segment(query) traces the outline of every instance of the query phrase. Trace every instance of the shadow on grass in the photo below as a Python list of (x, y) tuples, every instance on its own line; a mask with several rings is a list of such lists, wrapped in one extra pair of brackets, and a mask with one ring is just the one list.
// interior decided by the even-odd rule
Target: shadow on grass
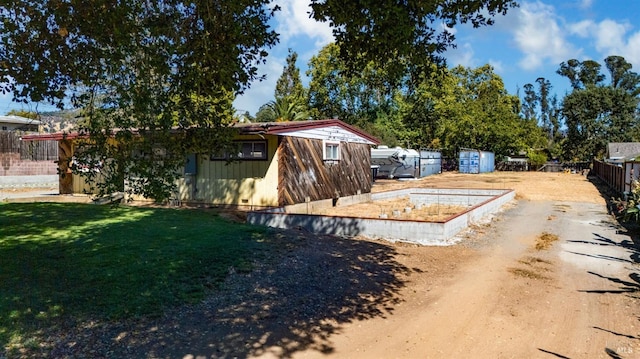
[(253, 255), (262, 245), (257, 241), (265, 231), (238, 224), (231, 224), (207, 212), (150, 208), (114, 208), (89, 205), (36, 203), (32, 204), (0, 204), (0, 349), (7, 345), (21, 347), (25, 342), (38, 343), (37, 348), (47, 348), (48, 344), (41, 342), (43, 332), (71, 322), (125, 318), (134, 316), (159, 315), (164, 308), (183, 303), (195, 302), (204, 298), (208, 290), (218, 287), (228, 274), (228, 268), (233, 267), (245, 272), (250, 269)]
[[(298, 230), (269, 230), (222, 221), (195, 211), (182, 215), (170, 210), (135, 210), (131, 213), (117, 211), (91, 217), (91, 226), (80, 210), (76, 219), (62, 208), (54, 207), (47, 216), (63, 216), (44, 229), (32, 224), (27, 232), (30, 236), (46, 238), (56, 228), (78, 227), (78, 234), (65, 239), (33, 241), (11, 229), (18, 238), (2, 249), (5, 256), (15, 256), (14, 277), (31, 276), (26, 289), (18, 293), (0, 290), (0, 300), (13, 309), (0, 314), (5, 317), (3, 323), (14, 321), (23, 325), (22, 351), (29, 357), (186, 357), (244, 357), (272, 352), (276, 357), (287, 357), (299, 351), (310, 349), (326, 353), (334, 351), (328, 337), (338, 332), (345, 323), (388, 315), (399, 301), (398, 292), (405, 284), (403, 277), (411, 271), (395, 260), (396, 253), (392, 246), (372, 242), (351, 240), (330, 236), (318, 236)], [(126, 220), (111, 222), (115, 213), (126, 216)], [(0, 211), (17, 209), (0, 206)], [(208, 218), (214, 225), (202, 225)], [(3, 281), (12, 275), (4, 272)], [(19, 265), (25, 259), (29, 264)]]
[[(244, 357), (263, 354), (270, 352), (276, 357), (288, 357), (299, 351), (310, 349), (328, 354), (333, 352), (330, 336), (339, 332), (342, 324), (389, 315), (399, 300), (397, 293), (405, 285), (401, 275), (408, 274), (409, 270), (394, 260), (395, 251), (389, 246), (363, 241), (356, 241), (327, 236), (320, 237), (292, 232), (284, 232), (285, 241), (303, 241), (302, 246), (287, 254), (275, 266), (264, 267), (232, 284), (221, 296), (212, 298), (205, 304), (186, 314), (179, 325), (170, 322), (163, 326), (162, 334), (154, 338), (145, 349), (156, 356), (183, 357), (188, 354), (206, 357)], [(189, 338), (186, 346), (183, 336), (185, 332)]]

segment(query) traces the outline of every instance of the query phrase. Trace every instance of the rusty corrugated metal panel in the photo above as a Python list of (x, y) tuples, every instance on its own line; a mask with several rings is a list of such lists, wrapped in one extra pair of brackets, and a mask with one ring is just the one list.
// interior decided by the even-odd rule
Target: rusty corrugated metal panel
[(322, 157), (323, 149), (322, 140), (317, 140), (284, 136), (281, 141), (280, 146), (278, 197), (280, 205), (287, 205), (305, 202), (307, 197), (312, 201), (333, 198), (371, 192), (370, 149), (368, 145), (344, 142), (340, 144), (341, 157), (339, 161), (324, 162)]

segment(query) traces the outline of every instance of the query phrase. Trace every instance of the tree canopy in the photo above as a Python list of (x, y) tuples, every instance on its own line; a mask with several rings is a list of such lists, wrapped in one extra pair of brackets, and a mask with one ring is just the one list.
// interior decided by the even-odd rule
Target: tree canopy
[(627, 142), (640, 140), (640, 124), (638, 120), (638, 111), (640, 87), (640, 77), (637, 73), (630, 71), (633, 66), (620, 56), (610, 56), (605, 59), (605, 64), (609, 72), (610, 84), (603, 83), (606, 77), (601, 71), (601, 65), (595, 61), (589, 60), (582, 62), (574, 59), (561, 64), (558, 73), (568, 78), (572, 85), (573, 91), (565, 96), (562, 105), (562, 114), (566, 122), (567, 136), (564, 148), (564, 157), (571, 160), (590, 160), (594, 158), (603, 156), (608, 142)]
[(346, 65), (346, 71), (357, 71), (372, 61), (384, 66), (388, 66), (389, 74), (393, 79), (400, 80), (404, 71), (403, 65), (395, 61), (400, 58), (407, 59), (408, 63), (424, 66), (428, 66), (432, 63), (443, 63), (444, 59), (440, 56), (446, 49), (454, 44), (455, 37), (452, 28), (461, 23), (470, 23), (475, 27), (492, 25), (495, 15), (504, 15), (511, 8), (517, 6), (516, 1), (504, 0), (453, 0), (449, 1), (415, 0), (400, 1), (390, 0), (364, 0), (354, 1), (332, 0), (311, 0), (311, 16), (318, 21), (328, 22), (332, 27), (334, 36), (340, 49), (340, 57)]
[(306, 91), (300, 79), (300, 71), (296, 64), (298, 54), (290, 49), (286, 60), (286, 64), (280, 77), (277, 81), (274, 93), (274, 100), (260, 107), (255, 120), (259, 122), (272, 122), (307, 120), (309, 116)]
[[(80, 153), (90, 165), (96, 161), (110, 167), (99, 184), (102, 193), (121, 189), (126, 179), (132, 192), (161, 200), (170, 195), (177, 172), (187, 153), (208, 152), (230, 144), (229, 124), (233, 122), (232, 102), (235, 95), (247, 89), (253, 81), (262, 79), (257, 69), (278, 40), (278, 34), (270, 28), (269, 21), (278, 9), (270, 0), (189, 0), (129, 1), (97, 0), (89, 2), (54, 0), (7, 1), (0, 8), (0, 91), (11, 93), (16, 102), (48, 102), (59, 107), (70, 106), (83, 109), (82, 130), (91, 136)], [(373, 61), (383, 62), (389, 80), (401, 79), (405, 71), (395, 59), (404, 59), (417, 67), (433, 61), (442, 62), (438, 55), (453, 44), (454, 37), (450, 28), (459, 23), (471, 23), (477, 27), (491, 24), (494, 16), (503, 14), (517, 3), (509, 0), (457, 0), (438, 2), (430, 0), (376, 1), (310, 0), (311, 15), (315, 20), (328, 22), (333, 30), (347, 72)]]

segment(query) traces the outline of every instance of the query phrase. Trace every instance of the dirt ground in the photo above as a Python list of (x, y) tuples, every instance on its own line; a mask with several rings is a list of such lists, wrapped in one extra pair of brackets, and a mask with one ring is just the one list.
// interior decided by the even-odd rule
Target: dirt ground
[(282, 253), (260, 264), (252, 274), (232, 273), (224, 288), (199, 305), (171, 309), (161, 318), (111, 322), (74, 323), (42, 333), (41, 344), (49, 357), (224, 358), (633, 358), (640, 358), (640, 251), (638, 236), (618, 225), (609, 214), (597, 181), (578, 174), (497, 172), (477, 175), (447, 173), (412, 181), (377, 180), (373, 192), (409, 187), (516, 189), (516, 199), (489, 223), (472, 226), (458, 245), (443, 247), (425, 247), (417, 245), (311, 235), (307, 232), (272, 230)]
[(358, 217), (361, 218), (384, 218), (405, 220), (426, 221), (436, 221), (445, 220), (453, 215), (460, 213), (467, 210), (468, 206), (449, 205), (443, 204), (419, 205), (417, 206), (411, 202), (409, 196), (404, 196), (397, 198), (366, 202), (344, 206), (322, 209), (313, 213), (323, 215)]

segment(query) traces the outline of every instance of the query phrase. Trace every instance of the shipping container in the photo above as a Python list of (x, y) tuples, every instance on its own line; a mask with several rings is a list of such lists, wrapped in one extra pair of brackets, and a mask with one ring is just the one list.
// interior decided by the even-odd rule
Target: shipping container
[(471, 149), (465, 149), (460, 151), (459, 158), (459, 173), (484, 173), (493, 172), (495, 169), (495, 156), (493, 152), (475, 150)]
[(433, 150), (420, 150), (420, 177), (425, 177), (430, 175), (442, 173), (441, 172), (442, 161), (441, 152)]

